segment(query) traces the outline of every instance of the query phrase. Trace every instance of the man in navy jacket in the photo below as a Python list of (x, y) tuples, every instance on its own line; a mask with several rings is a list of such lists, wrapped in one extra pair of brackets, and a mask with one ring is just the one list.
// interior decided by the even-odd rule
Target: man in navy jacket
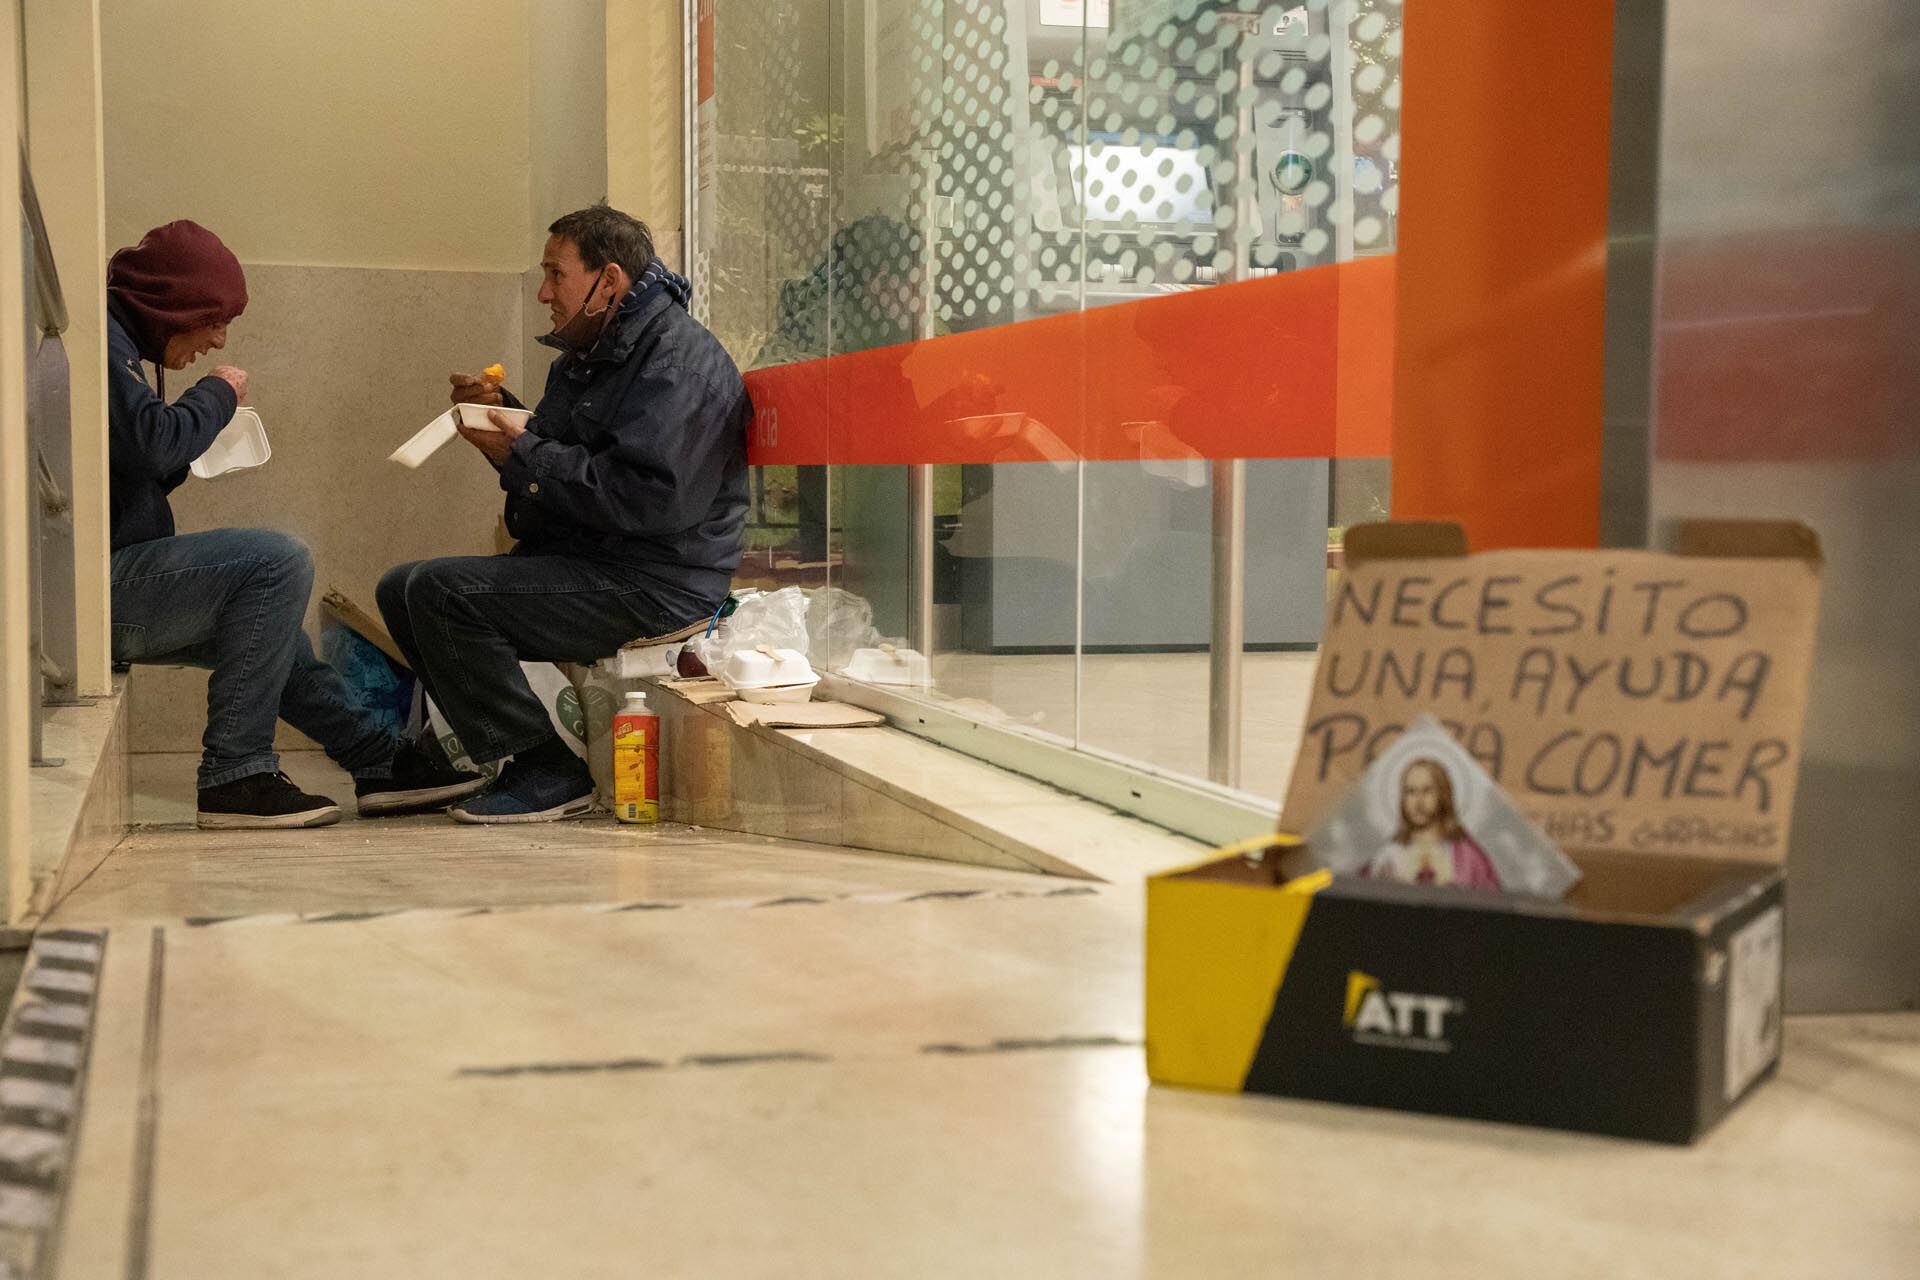
[[(289, 535), (266, 529), (222, 529), (178, 535), (168, 497), (235, 414), (250, 382), (243, 369), (219, 365), (169, 404), (164, 397), (164, 373), (183, 370), (202, 354), (225, 347), (228, 326), (247, 306), (242, 265), (215, 235), (190, 221), (177, 221), (156, 229), (111, 259), (108, 275), (109, 421), (112, 653), (115, 662), (208, 667), (208, 718), (199, 773), (198, 824), (211, 830), (306, 827), (337, 823), (342, 813), (332, 800), (300, 791), (281, 771), (273, 748), (276, 720), (283, 718), (319, 742), (336, 762), (354, 774), (361, 813), (391, 813), (449, 803), (484, 786), (484, 778), (453, 770), (435, 750), (402, 743), (364, 710), (334, 670), (316, 658), (303, 628), (313, 578), (308, 548)], [(143, 360), (156, 366), (161, 390), (148, 383)]]
[[(645, 224), (601, 204), (554, 222), (543, 255), (540, 297), (556, 327), (542, 342), (559, 351), (533, 417), (524, 429), (502, 414), (490, 414), (495, 429), (461, 431), (499, 472), (507, 526), (518, 542), (511, 555), (438, 559), (397, 566), (382, 579), (376, 598), (389, 629), (473, 760), (480, 765), (513, 757), (490, 792), (454, 807), (455, 819), (479, 823), (538, 822), (590, 811), (595, 787), (586, 766), (560, 738), (521, 670), (522, 660), (594, 662), (635, 639), (669, 632), (715, 613), (740, 559), (747, 506), (746, 434), (752, 410), (739, 372), (716, 338), (688, 314), (689, 285), (659, 262)], [(453, 401), (519, 408), (520, 402), (480, 375), (453, 374)]]

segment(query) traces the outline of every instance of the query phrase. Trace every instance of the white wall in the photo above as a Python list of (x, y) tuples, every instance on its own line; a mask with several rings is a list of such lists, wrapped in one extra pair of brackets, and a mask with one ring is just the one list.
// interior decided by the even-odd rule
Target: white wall
[(536, 263), (549, 226), (558, 216), (608, 198), (608, 117), (606, 39), (607, 0), (537, 0), (530, 9), (528, 51), (530, 75), (529, 133), (531, 144), (526, 270), (522, 283), (524, 339), (519, 367), (527, 376), (512, 375), (523, 392), (539, 390), (538, 376), (553, 354), (533, 341), (550, 327), (548, 312), (534, 300), (541, 280)]
[(606, 96), (607, 179), (610, 202), (650, 222), (661, 255), (669, 264), (684, 270), (682, 243), (683, 122), (681, 0), (606, 0), (607, 55)]
[(524, 269), (530, 180), (528, 0), (104, 0), (103, 24), (110, 248), (130, 244), (152, 225), (187, 216), (217, 231), (244, 262), (496, 271)]

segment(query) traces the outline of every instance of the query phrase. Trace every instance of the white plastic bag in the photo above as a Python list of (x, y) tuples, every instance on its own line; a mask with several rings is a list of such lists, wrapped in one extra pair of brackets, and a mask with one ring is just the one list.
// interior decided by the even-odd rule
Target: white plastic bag
[(868, 599), (836, 587), (821, 587), (808, 592), (807, 628), (811, 641), (809, 657), (815, 669), (836, 672), (843, 670), (858, 650), (879, 645), (884, 640), (873, 624), (873, 609)]
[(682, 641), (639, 649), (621, 648), (611, 664), (595, 664), (612, 666), (614, 675), (621, 679), (672, 678), (677, 674), (677, 660), (682, 649), (687, 646)]
[[(532, 690), (539, 698), (556, 732), (578, 757), (587, 758), (588, 723), (590, 708), (583, 705), (579, 694), (558, 667), (551, 663), (522, 663), (522, 669)], [(439, 708), (430, 697), (424, 697), (425, 718), (430, 731), (438, 741), (448, 759), (456, 768), (483, 773), (490, 778), (497, 776), (502, 762), (491, 762), (485, 765), (475, 764)]]
[[(613, 804), (612, 720), (623, 702), (626, 693), (642, 687), (637, 681), (626, 679), (609, 669), (608, 663), (573, 668), (573, 688), (585, 727), (586, 756), (601, 802), (609, 806)], [(665, 753), (661, 752), (662, 779), (666, 778)]]
[(719, 671), (730, 653), (764, 646), (808, 651), (808, 603), (805, 593), (795, 586), (743, 598), (733, 613), (722, 620), (714, 633), (700, 641), (696, 650), (710, 673)]

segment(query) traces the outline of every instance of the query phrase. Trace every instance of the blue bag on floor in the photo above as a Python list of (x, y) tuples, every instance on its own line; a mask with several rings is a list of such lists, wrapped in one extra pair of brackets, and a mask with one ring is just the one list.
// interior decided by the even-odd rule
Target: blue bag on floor
[(343, 623), (329, 621), (322, 627), (318, 655), (337, 671), (360, 704), (384, 726), (397, 734), (408, 730), (414, 699), (415, 678), (412, 673), (393, 661), (373, 643)]

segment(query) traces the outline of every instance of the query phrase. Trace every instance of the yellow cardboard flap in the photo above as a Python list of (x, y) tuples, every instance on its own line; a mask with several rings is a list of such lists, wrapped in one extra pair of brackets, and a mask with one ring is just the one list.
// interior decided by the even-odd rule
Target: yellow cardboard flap
[(1151, 877), (1147, 882), (1146, 1053), (1149, 1076), (1156, 1082), (1233, 1092), (1241, 1090), (1308, 916), (1314, 894), (1331, 882), (1329, 873), (1318, 872), (1281, 885), (1226, 882), (1206, 875), (1208, 866), (1240, 860), (1215, 858), (1194, 868)]

